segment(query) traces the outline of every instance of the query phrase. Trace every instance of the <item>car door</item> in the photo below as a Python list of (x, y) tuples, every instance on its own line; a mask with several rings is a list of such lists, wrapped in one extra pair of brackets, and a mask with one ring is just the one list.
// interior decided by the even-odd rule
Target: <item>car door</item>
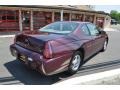
[(94, 45), (93, 47), (94, 41), (94, 37), (92, 36), (91, 35), (89, 30), (86, 24), (83, 24), (81, 28), (81, 30), (83, 33), (82, 39), (84, 40), (84, 44), (85, 54), (85, 59), (86, 59), (92, 55), (93, 55), (93, 49)]
[(99, 32), (98, 28), (93, 24), (92, 23), (88, 23), (87, 26), (90, 32), (91, 36), (93, 39), (92, 43), (93, 42), (92, 46), (93, 44), (93, 48), (92, 51), (93, 49), (93, 54), (97, 52), (101, 49), (102, 49), (103, 44), (102, 43), (104, 42), (104, 38), (103, 37)]

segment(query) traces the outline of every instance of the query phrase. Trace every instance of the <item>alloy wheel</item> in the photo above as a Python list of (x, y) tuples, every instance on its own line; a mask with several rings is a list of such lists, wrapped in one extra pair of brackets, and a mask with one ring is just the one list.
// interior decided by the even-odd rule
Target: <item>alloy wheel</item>
[(79, 56), (78, 54), (74, 56), (72, 62), (71, 68), (73, 71), (77, 71), (79, 67), (81, 62), (81, 59), (80, 54)]

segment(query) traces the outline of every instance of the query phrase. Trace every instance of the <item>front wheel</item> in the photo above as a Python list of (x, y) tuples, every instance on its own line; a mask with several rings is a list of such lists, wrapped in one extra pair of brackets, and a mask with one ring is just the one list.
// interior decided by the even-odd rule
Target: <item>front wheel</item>
[(75, 52), (72, 58), (68, 68), (68, 73), (71, 74), (75, 74), (79, 69), (79, 68), (82, 64), (82, 53), (78, 51), (76, 52)]
[(107, 48), (107, 44), (108, 44), (107, 40), (105, 40), (103, 47), (101, 51), (104, 52)]

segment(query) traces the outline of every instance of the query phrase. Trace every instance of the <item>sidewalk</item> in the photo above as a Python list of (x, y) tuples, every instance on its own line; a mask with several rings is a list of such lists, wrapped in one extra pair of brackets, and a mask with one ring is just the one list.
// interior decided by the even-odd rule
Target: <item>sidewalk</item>
[(13, 37), (20, 32), (0, 32), (0, 38), (2, 38), (9, 37), (7, 38), (12, 37)]
[(87, 75), (73, 78), (68, 80), (63, 81), (55, 84), (56, 85), (114, 85), (112, 84), (116, 85), (120, 84), (120, 69), (114, 69), (116, 70), (112, 70), (99, 73)]

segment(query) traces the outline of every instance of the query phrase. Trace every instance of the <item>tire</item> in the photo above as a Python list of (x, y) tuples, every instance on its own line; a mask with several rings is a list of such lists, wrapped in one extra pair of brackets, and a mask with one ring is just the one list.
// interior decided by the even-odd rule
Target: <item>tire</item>
[(70, 62), (68, 69), (68, 73), (71, 75), (75, 74), (79, 69), (82, 64), (82, 60), (83, 62), (82, 57), (83, 57), (81, 52), (77, 51), (76, 51), (73, 56)]
[(101, 51), (102, 52), (106, 51), (108, 42), (106, 39), (103, 45), (103, 47)]

